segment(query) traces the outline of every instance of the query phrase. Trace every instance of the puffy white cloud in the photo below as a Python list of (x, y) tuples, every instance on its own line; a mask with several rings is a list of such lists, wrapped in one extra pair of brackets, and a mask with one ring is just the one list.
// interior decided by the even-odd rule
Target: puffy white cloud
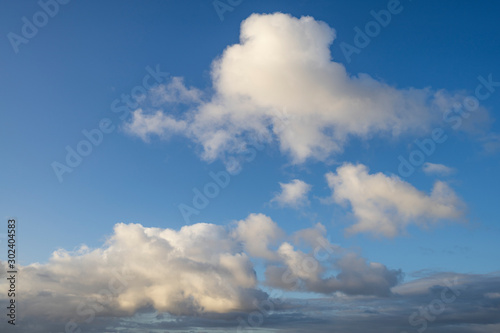
[(422, 166), (422, 170), (427, 174), (431, 174), (448, 175), (455, 172), (455, 169), (449, 167), (442, 164), (438, 164), (427, 162)]
[(169, 229), (147, 228), (137, 224), (116, 224), (114, 233), (105, 247), (90, 251), (85, 247), (76, 252), (56, 251), (47, 264), (33, 264), (22, 268), (19, 274), (23, 277), (23, 291), (19, 296), (20, 301), (26, 301), (26, 315), (33, 314), (72, 319), (86, 320), (85, 310), (104, 315), (118, 315), (131, 314), (140, 309), (151, 306), (159, 311), (190, 315), (206, 312), (225, 312), (251, 309), (254, 301), (264, 298), (266, 294), (256, 289), (257, 279), (250, 259), (242, 250), (240, 244), (230, 236), (224, 227), (211, 224), (198, 224), (184, 227), (178, 231)]
[(291, 242), (285, 241), (275, 250), (270, 249), (270, 245), (276, 244), (276, 240), (283, 239), (284, 233), (271, 218), (262, 214), (251, 214), (247, 219), (238, 222), (235, 232), (236, 237), (243, 242), (245, 250), (250, 256), (263, 258), (268, 261), (265, 273), (266, 278), (265, 283), (270, 286), (286, 290), (291, 290), (329, 294), (340, 292), (351, 295), (373, 295), (386, 296), (390, 294), (390, 289), (397, 284), (401, 277), (401, 270), (390, 270), (384, 265), (377, 263), (369, 263), (364, 259), (332, 243), (326, 238), (326, 228), (318, 222), (314, 227), (300, 230), (294, 233), (290, 239), (298, 246), (305, 244), (308, 250), (296, 248)]
[(280, 263), (267, 266), (266, 273), (266, 283), (270, 286), (287, 290), (306, 291), (327, 294), (338, 292), (350, 295), (370, 295), (387, 296), (391, 294), (391, 289), (402, 279), (402, 272), (398, 270), (391, 270), (379, 263), (368, 262), (354, 253), (350, 253), (331, 243), (324, 237), (324, 227), (320, 223), (314, 228), (299, 231), (295, 236), (305, 236), (305, 240), (313, 246), (311, 253), (306, 253), (293, 247), (290, 243), (284, 242), (279, 248), (277, 252), (280, 258)]
[(294, 207), (299, 207), (308, 204), (307, 194), (311, 190), (311, 186), (303, 181), (298, 179), (295, 179), (288, 183), (279, 183), (281, 189), (281, 193), (277, 194), (271, 201), (276, 202), (281, 205), (286, 205)]
[[(330, 47), (335, 38), (335, 31), (325, 23), (309, 17), (296, 18), (286, 14), (276, 13), (272, 14), (254, 14), (241, 23), (240, 43), (227, 47), (221, 56), (214, 60), (211, 71), (213, 95), (205, 101), (200, 100), (201, 93), (196, 89), (182, 87), (182, 83), (177, 77), (164, 88), (155, 90), (155, 100), (177, 101), (198, 102), (181, 120), (187, 123), (183, 133), (203, 146), (203, 158), (211, 160), (242, 149), (249, 137), (262, 142), (277, 141), (282, 152), (291, 156), (293, 163), (300, 163), (309, 158), (324, 159), (332, 154), (340, 152), (350, 135), (366, 138), (378, 133), (383, 133), (397, 136), (403, 132), (416, 131), (420, 133), (457, 103), (461, 97), (447, 92), (412, 88), (398, 89), (364, 74), (350, 76), (341, 63), (333, 61), (330, 52)], [(170, 117), (154, 119), (167, 125), (149, 128), (142, 125), (149, 116), (137, 110), (129, 126), (130, 132), (145, 138), (150, 134), (162, 135), (161, 129), (169, 134), (172, 130)], [(174, 122), (175, 128), (183, 127)]]
[(341, 250), (340, 246), (329, 243), (331, 242), (325, 237), (326, 233), (326, 227), (320, 223), (317, 223), (314, 227), (300, 230), (294, 233), (293, 238), (294, 243), (298, 245), (301, 244), (305, 244), (312, 248), (323, 248), (328, 247), (331, 251), (336, 252)]
[[(16, 298), (25, 305), (21, 315), (61, 321), (90, 322), (96, 317), (128, 316), (147, 309), (178, 315), (222, 314), (253, 310), (257, 303), (267, 298), (267, 294), (259, 289), (259, 284), (263, 283), (287, 290), (293, 289), (290, 282), (298, 285), (300, 290), (327, 293), (338, 291), (353, 294), (385, 295), (397, 279), (399, 271), (389, 271), (384, 265), (369, 263), (330, 243), (325, 237), (326, 229), (320, 223), (312, 228), (298, 231), (292, 236), (286, 236), (271, 218), (261, 214), (251, 214), (244, 220), (238, 222), (232, 227), (201, 223), (183, 227), (179, 230), (145, 227), (139, 224), (116, 224), (113, 233), (104, 246), (94, 249), (83, 246), (75, 251), (57, 250), (46, 264), (36, 263), (20, 267), (19, 274), (22, 278), (22, 292)], [(251, 258), (263, 258), (266, 269), (266, 281), (258, 281)], [(0, 286), (1, 290), (7, 290), (8, 279), (1, 279)], [(0, 274), (5, 274), (5, 263), (0, 263)], [(333, 267), (338, 272), (334, 278), (328, 271)], [(292, 245), (291, 241), (308, 246), (299, 248)], [(7, 294), (0, 294), (0, 302), (5, 302)]]
[(369, 174), (367, 167), (361, 164), (355, 165), (347, 163), (337, 169), (335, 173), (325, 174), (329, 186), (333, 191), (333, 200), (340, 204), (350, 203), (357, 222), (347, 229), (350, 233), (368, 232), (389, 237), (394, 237), (403, 231), (408, 224), (414, 223), (420, 226), (425, 226), (430, 223), (434, 223), (440, 219), (459, 219), (463, 214), (464, 205), (457, 197), (452, 189), (444, 182), (436, 181), (429, 196), (396, 176), (387, 176), (381, 173)]
[(243, 242), (246, 251), (250, 256), (264, 258), (270, 260), (274, 260), (278, 258), (277, 254), (268, 247), (284, 236), (284, 233), (270, 217), (262, 214), (251, 214), (244, 220), (238, 222), (236, 233), (236, 237)]

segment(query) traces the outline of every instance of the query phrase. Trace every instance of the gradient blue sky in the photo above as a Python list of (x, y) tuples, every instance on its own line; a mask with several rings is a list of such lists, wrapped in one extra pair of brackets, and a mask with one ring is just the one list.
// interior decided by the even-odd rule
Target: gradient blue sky
[[(5, 1), (0, 4), (0, 30), (3, 35), (0, 45), (0, 150), (2, 157), (0, 168), (0, 209), (3, 219), (13, 216), (19, 220), (19, 257), (21, 264), (46, 263), (56, 249), (73, 250), (84, 244), (92, 248), (100, 247), (112, 233), (115, 223), (139, 223), (146, 227), (179, 229), (186, 224), (177, 206), (191, 203), (194, 188), (202, 188), (210, 179), (209, 173), (226, 169), (221, 158), (211, 162), (202, 159), (200, 145), (181, 135), (164, 141), (153, 136), (148, 143), (124, 131), (125, 122), (109, 107), (113, 101), (142, 82), (147, 66), (158, 67), (172, 76), (184, 77), (184, 83), (209, 93), (213, 89), (210, 75), (211, 63), (229, 46), (239, 42), (240, 23), (253, 13), (287, 13), (294, 17), (309, 16), (326, 23), (337, 32), (330, 49), (333, 61), (343, 64), (350, 75), (364, 73), (395, 88), (433, 88), (473, 95), (480, 76), (492, 75), (494, 81), (500, 81), (500, 27), (498, 20), (500, 5), (493, 1), (401, 1), (403, 9), (372, 41), (348, 62), (340, 49), (340, 42), (353, 43), (356, 26), (362, 27), (371, 20), (370, 11), (387, 8), (387, 1), (285, 1), (244, 1), (220, 20), (211, 1), (73, 1), (61, 6), (57, 14), (15, 53), (6, 35), (10, 32), (20, 33), (23, 16), (32, 17), (40, 8), (36, 1)], [(268, 145), (231, 180), (200, 214), (192, 217), (191, 224), (202, 222), (226, 225), (255, 213), (267, 214), (288, 234), (322, 222), (331, 241), (361, 254), (365, 258), (405, 272), (405, 282), (417, 278), (422, 271), (484, 274), (498, 271), (500, 178), (498, 174), (500, 125), (495, 121), (500, 105), (500, 88), (481, 104), (493, 119), (476, 131), (454, 131), (449, 124), (441, 124), (449, 138), (425, 161), (452, 167), (457, 171), (447, 176), (426, 175), (420, 167), (410, 176), (403, 179), (420, 191), (429, 193), (436, 178), (446, 181), (467, 206), (464, 223), (443, 222), (426, 229), (411, 225), (405, 234), (392, 238), (374, 236), (368, 233), (346, 234), (345, 229), (353, 222), (349, 207), (322, 201), (332, 195), (324, 176), (346, 162), (365, 164), (372, 172), (398, 175), (399, 155), (407, 156), (415, 147), (412, 142), (429, 136), (411, 134), (393, 138), (386, 135), (374, 135), (367, 139), (349, 139), (343, 152), (325, 161), (311, 160), (295, 165), (275, 142)], [(75, 147), (84, 137), (81, 131), (96, 128), (102, 118), (109, 118), (116, 127), (71, 174), (65, 174), (60, 183), (51, 166), (54, 161), (64, 162), (67, 146)], [(311, 185), (310, 204), (297, 209), (281, 206), (270, 201), (280, 190), (280, 183), (287, 183), (297, 178)]]

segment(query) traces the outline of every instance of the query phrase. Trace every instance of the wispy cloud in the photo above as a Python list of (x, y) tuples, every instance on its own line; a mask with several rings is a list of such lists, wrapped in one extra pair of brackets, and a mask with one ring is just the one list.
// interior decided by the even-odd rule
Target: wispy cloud
[(456, 170), (453, 168), (449, 167), (442, 164), (438, 164), (427, 162), (423, 164), (422, 170), (427, 174), (448, 175), (453, 174)]
[(187, 129), (187, 123), (182, 120), (176, 120), (174, 117), (166, 115), (163, 112), (159, 111), (153, 114), (144, 114), (143, 109), (138, 109), (133, 112), (132, 121), (131, 123), (125, 126), (125, 132), (132, 133), (145, 141), (148, 141), (151, 134), (155, 134), (163, 138), (171, 137), (171, 135), (181, 133)]

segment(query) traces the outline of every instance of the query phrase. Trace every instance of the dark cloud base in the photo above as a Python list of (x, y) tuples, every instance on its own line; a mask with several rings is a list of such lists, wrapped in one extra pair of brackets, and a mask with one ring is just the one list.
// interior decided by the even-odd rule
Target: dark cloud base
[[(472, 275), (445, 273), (439, 273), (417, 279), (394, 288), (392, 296), (387, 298), (359, 296), (351, 297), (339, 294), (328, 298), (271, 300), (274, 307), (262, 306), (260, 311), (220, 314), (208, 313), (197, 316), (173, 316), (166, 313), (158, 314), (151, 308), (145, 308), (131, 317), (115, 317), (97, 316), (91, 323), (80, 323), (76, 332), (122, 333), (157, 332), (326, 332), (351, 333), (363, 332), (382, 333), (395, 332), (402, 333), (421, 332), (436, 333), (500, 333), (500, 272), (482, 275)], [(54, 322), (47, 318), (32, 317), (22, 318), (22, 304), (18, 304), (20, 316), (15, 332), (29, 333), (48, 332), (65, 332), (65, 322)], [(0, 330), (3, 332), (10, 328), (6, 321), (1, 321)], [(2, 302), (0, 307), (5, 308), (6, 303)]]

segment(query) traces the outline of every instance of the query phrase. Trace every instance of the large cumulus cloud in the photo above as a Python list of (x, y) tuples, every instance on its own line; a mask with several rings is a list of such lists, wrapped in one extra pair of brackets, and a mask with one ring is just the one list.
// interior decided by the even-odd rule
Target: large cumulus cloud
[[(310, 17), (296, 18), (286, 14), (276, 13), (272, 14), (254, 14), (241, 23), (240, 42), (227, 47), (219, 58), (213, 61), (211, 73), (213, 93), (204, 96), (197, 88), (186, 88), (179, 77), (151, 92), (154, 107), (147, 111), (139, 108), (125, 127), (127, 131), (146, 140), (153, 135), (164, 137), (180, 132), (203, 146), (202, 155), (208, 161), (242, 149), (249, 139), (265, 142), (277, 141), (282, 152), (289, 155), (294, 163), (300, 163), (310, 158), (323, 160), (335, 153), (341, 152), (350, 135), (365, 138), (382, 133), (386, 135), (397, 136), (403, 133), (424, 131), (461, 100), (461, 96), (441, 90), (408, 88), (399, 89), (364, 74), (350, 76), (342, 64), (331, 59), (330, 47), (335, 38), (335, 31), (325, 23)], [(169, 105), (173, 103), (184, 103), (190, 105), (190, 110), (181, 116), (169, 112)], [(158, 101), (165, 102), (163, 109)]]
[[(259, 288), (262, 283), (281, 289), (308, 291), (330, 294), (337, 291), (352, 294), (375, 295), (387, 295), (391, 287), (397, 284), (400, 271), (387, 269), (383, 264), (371, 263), (329, 242), (325, 236), (325, 228), (319, 224), (312, 228), (300, 230), (296, 234), (287, 236), (270, 217), (261, 214), (252, 214), (245, 219), (236, 222), (230, 227), (201, 223), (183, 227), (179, 230), (145, 227), (139, 224), (116, 224), (112, 235), (103, 246), (92, 250), (84, 246), (75, 251), (57, 250), (46, 264), (33, 264), (19, 268), (23, 286), (18, 300), (26, 305), (22, 312), (25, 317), (43, 317), (56, 320), (89, 321), (95, 317), (128, 316), (148, 308), (176, 315), (220, 314), (252, 310), (258, 302), (269, 296)], [(252, 259), (262, 258), (267, 271), (267, 280), (258, 281)], [(2, 279), (0, 286), (5, 291), (7, 280)], [(289, 281), (296, 281), (294, 288), (289, 285)], [(5, 299), (6, 295), (1, 295), (0, 299)]]

